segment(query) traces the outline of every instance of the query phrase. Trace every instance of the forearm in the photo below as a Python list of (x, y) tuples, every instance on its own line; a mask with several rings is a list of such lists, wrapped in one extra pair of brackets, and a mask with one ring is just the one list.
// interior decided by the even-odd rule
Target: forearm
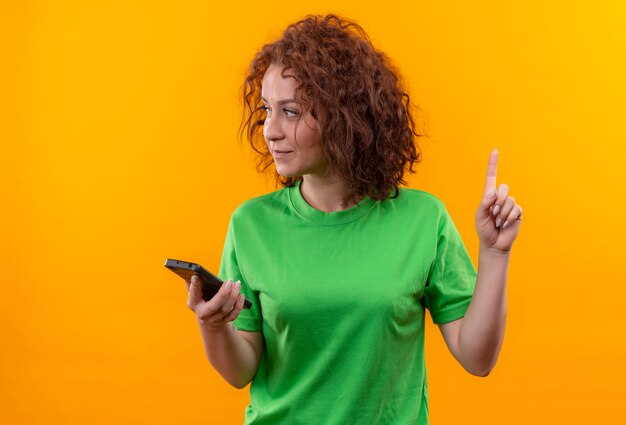
[(244, 388), (254, 377), (258, 368), (258, 356), (251, 344), (241, 336), (231, 323), (227, 324), (224, 328), (216, 329), (212, 329), (205, 326), (199, 322), (203, 342), (207, 357), (213, 366), (228, 383), (238, 388)]
[(486, 376), (496, 364), (504, 337), (507, 310), (506, 291), (506, 285), (510, 252), (505, 254), (481, 248), (479, 252), (478, 273), (475, 291), (470, 305), (462, 322), (459, 338), (459, 344), (462, 362), (465, 369), (480, 376)]

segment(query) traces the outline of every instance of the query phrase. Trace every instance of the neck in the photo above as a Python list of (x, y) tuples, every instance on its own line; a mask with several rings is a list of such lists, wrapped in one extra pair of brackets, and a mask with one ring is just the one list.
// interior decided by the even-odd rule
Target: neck
[(303, 176), (300, 188), (301, 193), (306, 202), (314, 208), (324, 212), (332, 212), (341, 211), (350, 208), (357, 204), (349, 199), (349, 195), (345, 183), (340, 178), (332, 176), (326, 177), (322, 177), (312, 174), (308, 174)]

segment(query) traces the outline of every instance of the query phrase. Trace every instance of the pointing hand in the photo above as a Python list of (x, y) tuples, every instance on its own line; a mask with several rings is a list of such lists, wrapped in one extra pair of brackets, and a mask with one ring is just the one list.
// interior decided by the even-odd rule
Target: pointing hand
[(516, 203), (514, 197), (508, 196), (509, 190), (508, 184), (501, 184), (496, 189), (496, 181), (498, 157), (498, 152), (495, 148), (490, 154), (483, 197), (476, 214), (476, 227), (481, 247), (504, 253), (510, 252), (512, 245), (518, 234), (521, 224), (522, 208)]

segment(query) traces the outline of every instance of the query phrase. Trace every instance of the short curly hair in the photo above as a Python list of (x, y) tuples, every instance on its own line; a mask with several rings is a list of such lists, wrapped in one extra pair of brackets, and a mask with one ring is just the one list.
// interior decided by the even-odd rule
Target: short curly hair
[[(252, 147), (258, 154), (256, 163), (258, 172), (264, 172), (273, 164), (273, 158), (263, 137), (265, 110), (261, 98), (261, 88), (264, 75), (271, 64), (279, 64), (292, 71), (298, 84), (295, 91), (310, 109), (312, 117), (322, 126), (321, 142), (329, 171), (345, 180), (350, 199), (357, 200), (365, 196), (380, 200), (388, 198), (393, 188), (393, 198), (398, 197), (398, 184), (408, 184), (403, 179), (405, 168), (414, 174), (413, 165), (421, 161), (421, 153), (415, 138), (425, 136), (417, 131), (412, 109), (419, 111), (410, 101), (399, 73), (385, 54), (375, 49), (365, 31), (355, 22), (330, 14), (326, 16), (310, 15), (286, 28), (281, 38), (262, 47), (252, 60), (242, 88), (244, 108), (240, 129), (240, 140), (246, 135)], [(283, 177), (276, 172), (276, 186), (290, 187), (303, 177)], [(321, 112), (325, 118), (320, 122)]]

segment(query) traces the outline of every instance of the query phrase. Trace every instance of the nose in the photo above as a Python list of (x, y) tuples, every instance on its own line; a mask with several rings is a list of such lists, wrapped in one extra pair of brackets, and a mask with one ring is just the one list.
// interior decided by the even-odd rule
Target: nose
[(280, 121), (281, 120), (270, 116), (268, 116), (265, 121), (263, 130), (264, 138), (268, 141), (280, 140), (284, 138), (284, 130)]

